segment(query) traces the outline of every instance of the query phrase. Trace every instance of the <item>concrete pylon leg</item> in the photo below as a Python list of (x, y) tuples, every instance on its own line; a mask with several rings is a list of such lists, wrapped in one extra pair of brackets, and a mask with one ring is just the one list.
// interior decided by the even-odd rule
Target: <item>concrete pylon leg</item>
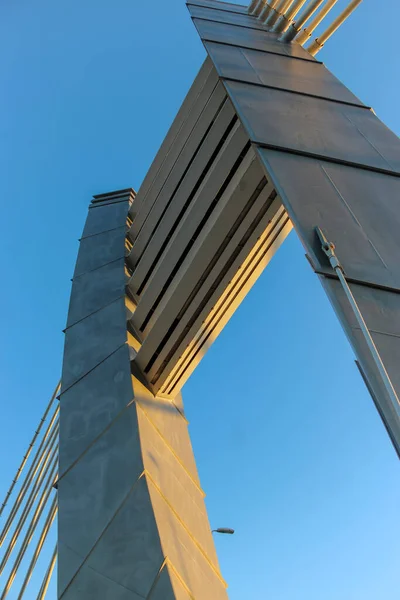
[(66, 600), (171, 600), (202, 599), (227, 600), (226, 585), (221, 577), (180, 396), (172, 400), (155, 397), (131, 370), (131, 359), (135, 342), (127, 331), (127, 309), (124, 264), (126, 221), (132, 189), (96, 197), (90, 207), (82, 239), (74, 276), (67, 324), (60, 403), (60, 466), (58, 486), (59, 507), (58, 530), (58, 598)]

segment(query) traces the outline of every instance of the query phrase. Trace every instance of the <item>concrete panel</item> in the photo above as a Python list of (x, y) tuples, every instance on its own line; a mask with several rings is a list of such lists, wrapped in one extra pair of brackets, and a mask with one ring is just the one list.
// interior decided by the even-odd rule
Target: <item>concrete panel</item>
[(133, 322), (136, 329), (142, 331), (144, 322), (153, 306), (171, 272), (194, 233), (210, 205), (218, 193), (226, 178), (247, 143), (247, 136), (238, 122), (229, 135), (220, 152), (208, 171), (207, 175), (192, 201), (190, 208), (182, 218), (170, 241), (153, 274), (142, 294), (140, 302), (133, 316)]
[(249, 29), (238, 26), (208, 21), (196, 18), (193, 21), (199, 34), (203, 41), (212, 41), (253, 49), (260, 50), (264, 52), (277, 54), (289, 57), (315, 62), (316, 60), (301, 46), (297, 43), (287, 44), (282, 44), (279, 40), (279, 34), (272, 33), (255, 29)]
[[(362, 286), (351, 284), (351, 290), (361, 311), (393, 385), (399, 396), (400, 390), (400, 371), (398, 367), (400, 360), (400, 295)], [(400, 457), (400, 420), (398, 412), (392, 404), (383, 386), (382, 381), (363, 336), (339, 281), (321, 277), (322, 283), (360, 363), (375, 396), (374, 400), (377, 404), (377, 408), (387, 428), (397, 452)]]
[(136, 215), (142, 204), (144, 199), (168, 154), (169, 151), (173, 145), (180, 130), (187, 118), (192, 108), (208, 79), (213, 68), (211, 60), (207, 57), (200, 69), (180, 108), (157, 153), (142, 183), (129, 212), (132, 217)]
[(315, 155), (326, 158), (394, 172), (400, 172), (400, 143), (397, 137), (381, 123), (371, 111), (348, 105), (343, 105), (325, 100), (257, 86), (245, 83), (226, 81), (225, 85), (240, 118), (251, 138), (254, 142), (291, 151)]
[[(269, 222), (274, 222), (274, 217), (282, 205), (278, 199), (273, 201), (269, 199), (273, 189), (272, 184), (266, 184), (258, 196), (247, 209), (246, 213), (241, 216), (240, 223), (236, 230), (228, 236), (221, 235), (221, 240), (228, 242), (216, 262), (210, 259), (209, 264), (210, 268), (205, 275), (201, 272), (197, 273), (197, 281), (202, 282), (188, 304), (189, 293), (185, 293), (186, 311), (181, 311), (178, 322), (165, 341), (164, 348), (158, 348), (156, 343), (151, 345), (153, 353), (157, 348), (157, 357), (148, 373), (149, 378), (152, 382), (168, 357), (168, 371), (171, 371), (178, 360), (185, 353), (186, 349), (196, 337), (200, 328), (205, 327), (212, 314), (217, 312), (216, 306), (224, 296), (227, 289), (232, 288), (237, 273), (245, 261), (255, 243), (262, 235)], [(143, 343), (136, 360), (145, 368), (151, 355), (149, 348), (151, 341), (151, 334)], [(246, 195), (244, 190), (241, 194), (238, 189), (237, 201), (242, 202)], [(175, 291), (175, 285), (179, 283), (180, 277), (176, 281), (170, 290)], [(202, 252), (208, 252), (207, 245), (203, 245)], [(161, 380), (165, 380), (168, 375), (163, 373)], [(254, 229), (253, 233), (250, 237), (247, 232)], [(166, 308), (161, 301), (161, 311)], [(265, 210), (264, 217), (259, 216)], [(225, 271), (224, 275), (221, 280), (221, 274)], [(193, 273), (188, 270), (188, 276)], [(175, 356), (169, 356), (174, 351)], [(182, 268), (182, 277), (185, 272)], [(173, 350), (178, 342), (178, 347)]]
[(87, 219), (82, 236), (82, 238), (93, 235), (96, 235), (118, 227), (125, 222), (129, 207), (129, 202), (119, 201), (115, 204), (110, 204), (103, 206), (100, 204), (96, 204), (88, 210), (94, 211), (90, 213), (90, 218)]
[(111, 423), (117, 416), (133, 399), (132, 381), (130, 371), (129, 345), (124, 345), (64, 393), (61, 398), (60, 443), (59, 476), (61, 477), (64, 473)]
[[(201, 90), (189, 113), (179, 129), (172, 145), (166, 155), (161, 165), (140, 205), (136, 206), (135, 211), (136, 216), (133, 220), (133, 229), (129, 235), (134, 237), (139, 231), (135, 228), (144, 222), (143, 215), (146, 217), (157, 198), (169, 174), (195, 126), (202, 114), (214, 90), (218, 83), (218, 77), (214, 69), (212, 69), (204, 86)], [(137, 197), (142, 197), (139, 190)], [(133, 205), (135, 205), (136, 199)]]
[(287, 57), (276, 54), (268, 54), (264, 52), (211, 42), (205, 42), (205, 47), (215, 64), (220, 77), (236, 79), (246, 82), (272, 87), (295, 92), (364, 106), (357, 97), (353, 94), (323, 65), (317, 62), (287, 60)]
[(59, 513), (58, 522), (58, 531), (59, 539), (84, 559), (93, 548), (121, 506), (143, 470), (135, 404), (133, 404), (95, 441), (80, 459), (58, 482)]
[[(362, 285), (351, 284), (352, 293), (355, 298), (358, 305), (362, 307), (363, 317), (370, 331), (400, 338), (400, 294), (388, 292), (378, 289)], [(348, 301), (341, 286), (336, 280), (327, 279), (325, 285), (333, 288), (342, 312), (346, 314), (346, 320), (351, 328), (358, 329), (359, 327), (353, 312), (350, 308)]]
[(199, 6), (228, 11), (229, 12), (233, 12), (248, 15), (247, 6), (214, 0), (194, 0), (186, 3), (189, 5)]
[(91, 236), (87, 238), (82, 239), (74, 273), (74, 278), (98, 268), (110, 262), (124, 257), (125, 253), (125, 235), (126, 229), (125, 224), (119, 228), (108, 231), (95, 236)]
[(124, 295), (125, 289), (126, 277), (124, 271), (125, 258), (120, 258), (99, 268), (81, 275), (73, 280), (68, 316), (67, 327), (70, 327), (79, 321), (114, 301)]
[(102, 599), (123, 600), (143, 600), (143, 596), (137, 594), (112, 581), (88, 566), (84, 566), (79, 572), (74, 580), (73, 584), (66, 591), (62, 597), (63, 600), (98, 600)]
[(126, 326), (126, 309), (123, 297), (81, 321), (67, 330), (65, 336), (64, 357), (62, 375), (62, 390), (63, 392), (126, 342), (127, 337)]
[(176, 394), (173, 399), (170, 399), (177, 408), (179, 412), (183, 415), (185, 415), (184, 407), (183, 402), (182, 395), (180, 392)]
[[(379, 352), (394, 389), (397, 391), (397, 396), (400, 397), (400, 371), (399, 367), (400, 361), (400, 337), (373, 330), (371, 333), (374, 342)], [(396, 433), (395, 438), (396, 440), (400, 439), (400, 411), (397, 405), (397, 412), (394, 407), (390, 404), (390, 411), (397, 426), (392, 428)], [(400, 458), (400, 445), (397, 445), (398, 454)], [(358, 337), (361, 338), (361, 331), (358, 332)], [(400, 303), (399, 301), (398, 312), (400, 312)]]
[(198, 121), (188, 137), (182, 148), (181, 152), (167, 177), (155, 203), (146, 210), (145, 208), (138, 214), (131, 227), (130, 236), (135, 242), (128, 262), (135, 264), (141, 255), (148, 241), (150, 235), (159, 219), (167, 200), (171, 195), (180, 183), (186, 172), (186, 170), (193, 161), (199, 149), (204, 141), (204, 137), (207, 133), (215, 118), (218, 114), (227, 96), (222, 83), (216, 86), (205, 107), (201, 117)]
[(330, 240), (337, 245), (336, 252), (344, 267), (348, 277), (364, 280), (400, 289), (399, 237), (400, 225), (400, 212), (397, 205), (400, 194), (400, 178), (309, 158), (270, 150), (258, 149), (259, 155), (267, 171), (271, 175), (294, 225), (315, 265), (329, 271), (329, 266), (314, 231), (316, 226), (322, 227)]
[(146, 598), (156, 578), (164, 559), (161, 549), (157, 525), (154, 515), (145, 477), (141, 477), (137, 482), (86, 561), (87, 566), (127, 589), (136, 593), (142, 598)]
[(158, 577), (152, 590), (147, 600), (192, 600), (193, 598), (189, 593), (168, 563), (163, 568)]
[(60, 540), (58, 538), (57, 543), (57, 559), (62, 568), (58, 570), (57, 593), (57, 598), (61, 598), (67, 587), (72, 582), (82, 565), (82, 556), (73, 551)]
[(149, 491), (157, 522), (164, 524), (160, 531), (160, 537), (164, 555), (168, 557), (176, 572), (194, 598), (218, 600), (227, 600), (226, 585), (224, 581), (195, 543), (189, 532), (184, 528), (177, 516), (173, 513), (152, 482), (148, 480)]
[[(397, 177), (272, 150), (258, 149), (259, 155), (269, 176), (273, 179), (303, 244), (317, 269), (332, 272), (316, 238), (314, 229), (317, 225), (324, 230), (329, 240), (336, 244), (336, 253), (350, 280), (360, 280), (375, 286), (388, 286), (398, 290), (400, 281), (398, 254), (400, 214), (396, 204), (400, 181)], [(400, 358), (400, 295), (381, 289), (351, 284), (354, 295), (397, 394), (400, 394), (400, 380), (398, 366)], [(374, 396), (374, 400), (388, 430), (397, 451), (400, 456), (400, 421), (398, 408), (391, 403), (347, 300), (338, 281), (321, 277), (324, 286), (360, 363)]]
[[(172, 507), (191, 534), (213, 565), (218, 569), (218, 562), (204, 501), (204, 493), (181, 463), (180, 459), (165, 442), (142, 410), (138, 410), (138, 418), (142, 447), (144, 466), (152, 480)], [(166, 421), (170, 420), (171, 412), (166, 405), (163, 414)], [(174, 419), (172, 418), (171, 426), (174, 427)]]
[[(137, 380), (134, 382), (135, 400), (143, 410), (153, 425), (174, 453), (179, 459), (197, 485), (200, 485), (195, 461), (187, 428), (187, 423), (181, 414), (170, 400), (156, 397)], [(168, 413), (168, 419), (165, 418)]]
[(225, 24), (238, 25), (238, 26), (250, 28), (258, 30), (266, 31), (265, 27), (254, 17), (244, 14), (230, 12), (221, 10), (187, 4), (190, 13), (193, 18), (207, 19)]
[[(206, 176), (206, 168), (212, 156), (217, 150), (222, 138), (235, 115), (233, 107), (228, 99), (210, 130), (188, 170), (176, 191), (171, 197), (167, 208), (146, 248), (145, 252), (136, 267), (128, 286), (134, 294), (140, 287), (148, 274), (161, 248), (170, 234), (193, 191)], [(147, 234), (144, 226), (132, 250), (135, 256), (137, 252), (136, 244), (141, 244), (141, 236)], [(163, 207), (158, 201), (154, 207), (156, 215)]]
[(231, 281), (225, 281), (226, 290), (218, 300), (215, 307), (209, 305), (210, 300), (204, 309), (204, 321), (201, 323), (201, 313), (193, 326), (198, 328), (196, 335), (189, 340), (183, 340), (168, 366), (161, 374), (153, 385), (154, 389), (173, 396), (181, 388), (249, 291), (291, 230), (292, 226), (286, 212), (283, 208), (271, 219), (272, 226), (263, 223), (265, 229), (264, 233), (260, 232), (262, 240), (261, 244), (255, 243), (255, 238), (252, 238), (252, 242), (255, 247), (240, 266), (240, 271), (234, 275)]
[(168, 332), (172, 333), (171, 327), (181, 321), (183, 307), (187, 305), (188, 301), (193, 295), (193, 291), (212, 261), (218, 250), (256, 189), (264, 177), (262, 170), (256, 158), (254, 151), (250, 148), (226, 189), (212, 214), (207, 221), (179, 270), (152, 316), (146, 328), (146, 338), (140, 350), (140, 357), (137, 362), (144, 368)]

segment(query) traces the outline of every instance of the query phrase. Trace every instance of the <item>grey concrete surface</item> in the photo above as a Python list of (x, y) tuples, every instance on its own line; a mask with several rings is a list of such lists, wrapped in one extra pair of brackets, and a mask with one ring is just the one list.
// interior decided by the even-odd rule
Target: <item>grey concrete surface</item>
[[(127, 320), (135, 306), (125, 296), (125, 260), (119, 259), (109, 262), (111, 256), (125, 251), (126, 222), (129, 202), (134, 194), (127, 190), (124, 213), (116, 193), (97, 198), (89, 210), (85, 231), (92, 233), (81, 240), (77, 272), (73, 281), (65, 343), (60, 404), (60, 449), (58, 491), (58, 599), (121, 600), (208, 598), (226, 599), (226, 585), (220, 575), (212, 536), (180, 397), (175, 400), (155, 397), (133, 374)], [(107, 220), (117, 227), (104, 232)]]
[[(398, 397), (400, 393), (399, 365), (400, 361), (399, 327), (400, 315), (400, 274), (398, 257), (400, 253), (400, 209), (398, 201), (400, 186), (400, 140), (320, 63), (299, 60), (302, 49), (297, 43), (281, 44), (281, 51), (271, 50), (277, 43), (275, 34), (259, 32), (259, 23), (254, 19), (253, 28), (233, 27), (223, 15), (219, 16), (220, 24), (197, 19), (198, 12), (188, 6), (190, 14), (241, 121), (253, 143), (267, 177), (271, 179), (316, 270), (332, 276), (332, 272), (315, 233), (315, 227), (319, 226), (336, 246), (336, 253), (343, 266), (351, 287)], [(320, 274), (321, 280), (358, 359), (380, 414), (388, 430), (396, 450), (400, 455), (400, 424), (398, 402), (390, 400), (359, 328), (354, 325), (354, 316), (338, 281)], [(212, 19), (214, 11), (204, 6), (202, 15)], [(287, 55), (277, 57), (274, 52)]]

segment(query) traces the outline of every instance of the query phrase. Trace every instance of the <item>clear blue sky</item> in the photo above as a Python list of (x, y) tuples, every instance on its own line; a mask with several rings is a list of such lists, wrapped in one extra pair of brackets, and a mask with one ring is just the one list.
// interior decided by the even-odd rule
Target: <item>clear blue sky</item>
[[(398, 460), (355, 366), (353, 354), (295, 235), (290, 236), (185, 387), (184, 394), (193, 443), (212, 526), (234, 526), (237, 534), (216, 539), (223, 574), (229, 584), (230, 600), (399, 600), (400, 481)], [(80, 236), (92, 194), (131, 186), (137, 189), (205, 55), (182, 0), (143, 2), (135, 0), (93, 1), (3, 0), (0, 10), (0, 66), (1, 98), (0, 168), (2, 185), (0, 326), (1, 330), (1, 381), (0, 498), (4, 494), (28, 440), (59, 375), (70, 284)], [(399, 0), (385, 0), (377, 5), (388, 15), (381, 21), (375, 0), (366, 0), (318, 57), (398, 134), (400, 130), (399, 99), (398, 26), (400, 10)]]

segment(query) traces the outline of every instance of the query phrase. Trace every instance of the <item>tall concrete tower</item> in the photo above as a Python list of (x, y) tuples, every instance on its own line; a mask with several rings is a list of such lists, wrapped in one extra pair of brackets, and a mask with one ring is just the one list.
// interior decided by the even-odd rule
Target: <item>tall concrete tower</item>
[(336, 2), (329, 0), (254, 0), (249, 7), (209, 0), (193, 0), (187, 7), (208, 55), (136, 195), (132, 189), (96, 195), (90, 204), (74, 274), (67, 325), (60, 397), (58, 500), (58, 598), (65, 600), (226, 600), (226, 585), (220, 572), (191, 445), (180, 389), (293, 227), (301, 239), (311, 265), (325, 289), (356, 354), (360, 370), (396, 449), (400, 453), (399, 363), (400, 359), (400, 206), (400, 146), (398, 138), (314, 56), (361, 0), (346, 3), (345, 11), (306, 50), (303, 46)]

